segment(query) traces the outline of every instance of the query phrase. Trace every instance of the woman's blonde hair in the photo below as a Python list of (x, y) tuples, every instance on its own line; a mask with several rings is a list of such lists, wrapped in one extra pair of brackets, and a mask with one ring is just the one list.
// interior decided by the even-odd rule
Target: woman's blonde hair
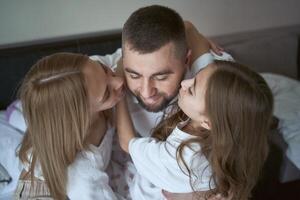
[(85, 79), (82, 71), (89, 58), (83, 55), (68, 53), (58, 53), (43, 58), (36, 63), (32, 67), (25, 77), (20, 89), (19, 93), (22, 104), (23, 112), (27, 126), (27, 129), (19, 151), (19, 157), (23, 163), (28, 163), (31, 180), (33, 180), (35, 166), (40, 165), (42, 172), (51, 194), (56, 199), (66, 199), (67, 171), (67, 167), (74, 161), (76, 154), (87, 146), (85, 141), (90, 123), (88, 96), (85, 83)]
[[(196, 185), (197, 181), (201, 176), (187, 167), (182, 156), (183, 148), (194, 142), (201, 144), (201, 150), (200, 154), (204, 154), (209, 162), (212, 172), (212, 179), (216, 186), (214, 191), (220, 193), (226, 197), (232, 196), (232, 199), (247, 199), (251, 196), (251, 192), (257, 181), (268, 153), (268, 144), (267, 137), (272, 118), (273, 106), (273, 97), (270, 89), (265, 81), (259, 74), (240, 64), (226, 61), (215, 61), (213, 74), (208, 79), (205, 97), (206, 112), (210, 120), (211, 126), (211, 130), (199, 130), (199, 137), (182, 143), (177, 150), (177, 157), (178, 161), (183, 161), (184, 167), (188, 170), (192, 187), (197, 190)], [(153, 136), (164, 141), (179, 121), (188, 117), (180, 110), (177, 114), (162, 122), (154, 132)]]

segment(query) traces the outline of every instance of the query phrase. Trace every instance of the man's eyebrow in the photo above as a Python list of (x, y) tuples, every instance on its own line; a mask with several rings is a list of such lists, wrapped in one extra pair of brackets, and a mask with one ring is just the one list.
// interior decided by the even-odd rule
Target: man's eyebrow
[(134, 73), (132, 74), (141, 75), (139, 73), (131, 69), (127, 68), (124, 69), (124, 70), (129, 73)]
[(153, 74), (152, 76), (164, 75), (173, 74), (174, 72), (172, 70), (168, 69), (161, 71)]
[[(164, 75), (173, 74), (174, 72), (172, 70), (168, 69), (152, 74), (151, 76), (154, 77), (152, 76)], [(132, 74), (141, 75), (139, 73), (131, 69), (127, 68), (125, 68), (125, 71), (129, 73), (134, 73)]]

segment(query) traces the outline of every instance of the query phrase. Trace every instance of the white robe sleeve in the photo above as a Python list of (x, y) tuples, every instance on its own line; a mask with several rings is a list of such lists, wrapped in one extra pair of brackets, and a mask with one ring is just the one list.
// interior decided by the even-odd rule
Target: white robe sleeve
[[(153, 138), (135, 138), (130, 141), (129, 146), (129, 152), (132, 158), (134, 164), (139, 174), (146, 179), (156, 186), (170, 192), (178, 193), (182, 193), (193, 192), (190, 183), (190, 179), (184, 167), (180, 168), (177, 162), (176, 155), (176, 150), (178, 145), (174, 142), (168, 140), (165, 142), (159, 141)], [(184, 157), (188, 158), (192, 158), (195, 154), (195, 152), (185, 148)], [(210, 190), (206, 180), (203, 184), (196, 187), (201, 190)], [(207, 162), (201, 162), (198, 166), (200, 170), (205, 168), (209, 163), (205, 160)], [(190, 164), (190, 160), (186, 160), (188, 164)], [(209, 176), (211, 175), (209, 172)]]
[(213, 62), (215, 60), (221, 60), (230, 61), (234, 61), (233, 57), (229, 54), (225, 52), (222, 52), (222, 55), (220, 56), (216, 54), (212, 51), (209, 52), (204, 54), (198, 57), (193, 63), (190, 70), (190, 73), (192, 76), (193, 77), (202, 69)]
[(123, 199), (122, 197), (112, 191), (111, 187), (109, 185), (109, 178), (106, 172), (100, 170), (92, 167), (87, 166), (88, 163), (83, 163), (87, 165), (83, 167), (76, 166), (78, 167), (70, 169), (69, 168), (69, 172), (67, 188), (67, 194), (70, 200), (79, 200), (83, 199), (88, 200), (93, 200), (97, 199), (106, 200), (118, 200)]
[(118, 49), (112, 54), (108, 54), (104, 56), (94, 55), (95, 56), (90, 56), (90, 59), (95, 61), (100, 62), (106, 66), (110, 68), (111, 68), (114, 72), (117, 66), (117, 63), (122, 56), (122, 52), (120, 47), (119, 49)]

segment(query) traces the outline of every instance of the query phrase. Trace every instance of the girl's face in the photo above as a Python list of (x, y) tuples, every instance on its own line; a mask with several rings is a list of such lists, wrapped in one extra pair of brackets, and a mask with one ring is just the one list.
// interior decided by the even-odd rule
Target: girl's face
[(117, 102), (123, 97), (124, 93), (123, 81), (122, 78), (115, 76), (111, 69), (98, 62), (93, 61), (89, 60), (83, 70), (85, 75), (87, 85), (87, 89), (90, 102), (91, 112), (95, 113), (109, 109), (116, 105)]
[(213, 67), (209, 65), (198, 73), (195, 78), (184, 80), (181, 83), (181, 87), (179, 93), (178, 100), (178, 104), (179, 106), (186, 115), (194, 121), (197, 122), (201, 123), (205, 120), (208, 120), (206, 113), (205, 102), (205, 95), (207, 82), (209, 78), (213, 71)]

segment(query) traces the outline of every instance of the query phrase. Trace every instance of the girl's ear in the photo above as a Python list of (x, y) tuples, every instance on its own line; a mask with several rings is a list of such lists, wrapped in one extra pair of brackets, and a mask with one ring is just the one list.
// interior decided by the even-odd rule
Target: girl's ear
[(201, 126), (204, 128), (208, 130), (211, 130), (211, 125), (210, 120), (206, 117), (203, 116), (201, 120), (200, 121)]

